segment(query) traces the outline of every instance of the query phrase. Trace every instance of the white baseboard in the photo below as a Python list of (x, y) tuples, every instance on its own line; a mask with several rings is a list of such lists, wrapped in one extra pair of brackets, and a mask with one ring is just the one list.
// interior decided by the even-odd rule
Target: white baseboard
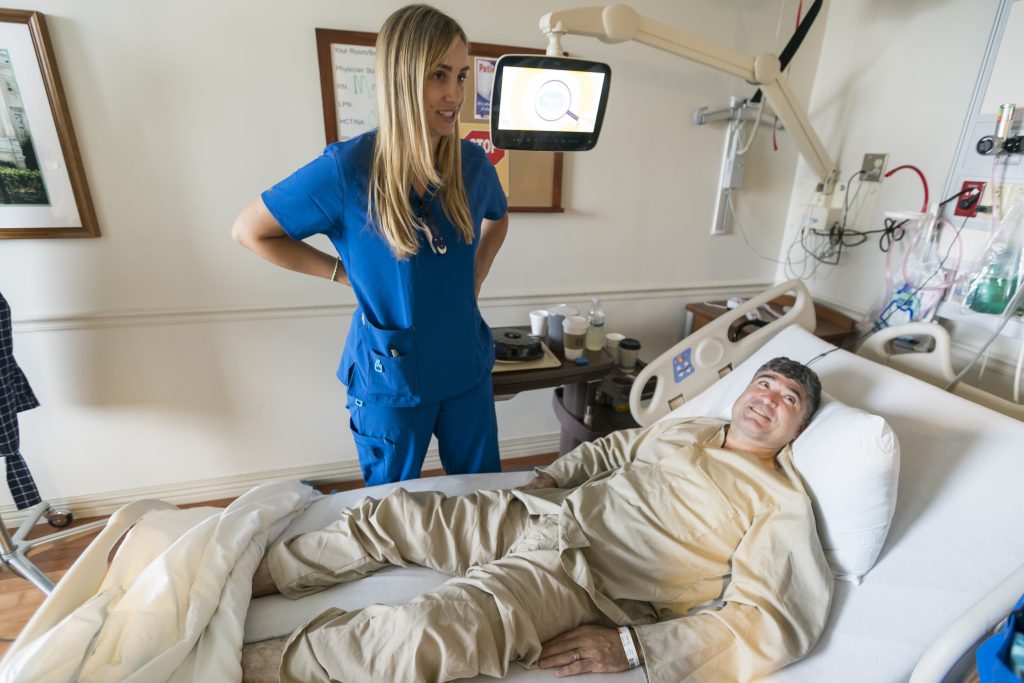
[[(53, 509), (71, 511), (77, 519), (108, 516), (130, 502), (146, 499), (158, 499), (177, 505), (234, 498), (258, 485), (271, 480), (286, 479), (308, 480), (320, 483), (356, 481), (361, 480), (360, 467), (355, 460), (325, 465), (287, 468), (203, 480), (179, 482), (167, 485), (121, 490), (92, 495), (76, 496), (47, 500)], [(559, 448), (559, 434), (546, 434), (501, 441), (499, 447), (503, 461), (528, 456), (557, 452)], [(0, 506), (0, 516), (9, 529), (20, 525), (26, 515), (12, 504)], [(437, 449), (432, 447), (426, 454), (423, 470), (442, 468)]]

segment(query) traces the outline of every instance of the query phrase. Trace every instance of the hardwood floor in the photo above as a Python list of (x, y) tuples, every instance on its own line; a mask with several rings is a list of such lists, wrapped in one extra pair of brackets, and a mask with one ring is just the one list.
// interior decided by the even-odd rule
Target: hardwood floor
[[(5, 568), (0, 571), (0, 640), (0, 657), (4, 654), (21, 630), (42, 603), (46, 596), (30, 583)], [(37, 567), (55, 581), (62, 577), (74, 560), (87, 546), (96, 534), (90, 534), (31, 556)], [(38, 535), (49, 533), (41, 527)]]
[[(0, 568), (0, 657), (6, 654), (11, 644), (44, 600), (45, 595), (30, 583), (14, 574), (6, 568)], [(31, 555), (32, 562), (56, 583), (97, 534), (98, 530), (94, 533), (88, 534), (55, 547)], [(551, 463), (558, 455), (553, 453), (510, 459), (502, 463), (505, 471), (525, 470)], [(323, 492), (348, 490), (362, 486), (362, 481), (319, 484), (318, 488)], [(223, 507), (230, 503), (232, 498), (185, 505), (180, 507), (209, 506)], [(29, 538), (51, 533), (53, 529), (46, 525), (38, 525)], [(442, 470), (427, 470), (422, 473), (424, 477), (443, 475)], [(87, 523), (93, 519), (83, 519), (72, 522), (72, 527)]]

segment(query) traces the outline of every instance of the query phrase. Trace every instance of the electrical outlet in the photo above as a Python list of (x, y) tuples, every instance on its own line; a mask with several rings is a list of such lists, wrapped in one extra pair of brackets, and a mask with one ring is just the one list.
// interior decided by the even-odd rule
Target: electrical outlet
[[(976, 217), (982, 197), (984, 196), (987, 183), (980, 181), (963, 181), (961, 189), (961, 193), (956, 201), (955, 206), (954, 215), (964, 217)], [(972, 189), (977, 190), (972, 194), (967, 194), (966, 192)]]
[(865, 182), (880, 182), (887, 162), (888, 154), (865, 154), (862, 163), (862, 173), (861, 180)]

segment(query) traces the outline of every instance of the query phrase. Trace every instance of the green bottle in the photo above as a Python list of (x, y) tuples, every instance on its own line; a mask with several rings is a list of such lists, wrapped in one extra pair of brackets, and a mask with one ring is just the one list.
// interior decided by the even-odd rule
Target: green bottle
[(968, 300), (968, 305), (972, 310), (983, 313), (1002, 314), (1016, 290), (1015, 284), (1012, 279), (999, 276), (992, 276), (980, 280)]
[(980, 268), (972, 279), (966, 302), (967, 307), (977, 312), (1001, 315), (1014, 297), (1024, 275), (1024, 206), (1024, 195), (1018, 195), (1001, 221), (996, 222), (994, 231), (986, 246)]

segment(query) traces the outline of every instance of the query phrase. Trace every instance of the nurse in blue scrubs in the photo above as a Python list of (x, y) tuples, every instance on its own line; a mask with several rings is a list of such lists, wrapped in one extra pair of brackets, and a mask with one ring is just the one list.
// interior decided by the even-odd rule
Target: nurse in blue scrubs
[[(459, 139), (458, 120), (470, 66), (466, 36), (455, 21), (429, 6), (413, 5), (396, 11), (378, 32), (376, 66), (380, 125), (377, 130), (327, 147), (322, 155), (267, 191), (239, 215), (231, 230), (235, 240), (277, 266), (352, 286), (357, 302), (337, 375), (347, 387), (347, 405), (364, 480), (369, 485), (418, 477), (432, 433), (437, 436), (441, 461), (447, 473), (500, 471), (496, 421), (490, 375), (494, 357), (491, 333), (477, 307), (477, 293), (507, 233), (506, 200), (494, 169), (479, 146)], [(302, 240), (316, 234), (328, 236), (338, 256), (322, 252)]]

